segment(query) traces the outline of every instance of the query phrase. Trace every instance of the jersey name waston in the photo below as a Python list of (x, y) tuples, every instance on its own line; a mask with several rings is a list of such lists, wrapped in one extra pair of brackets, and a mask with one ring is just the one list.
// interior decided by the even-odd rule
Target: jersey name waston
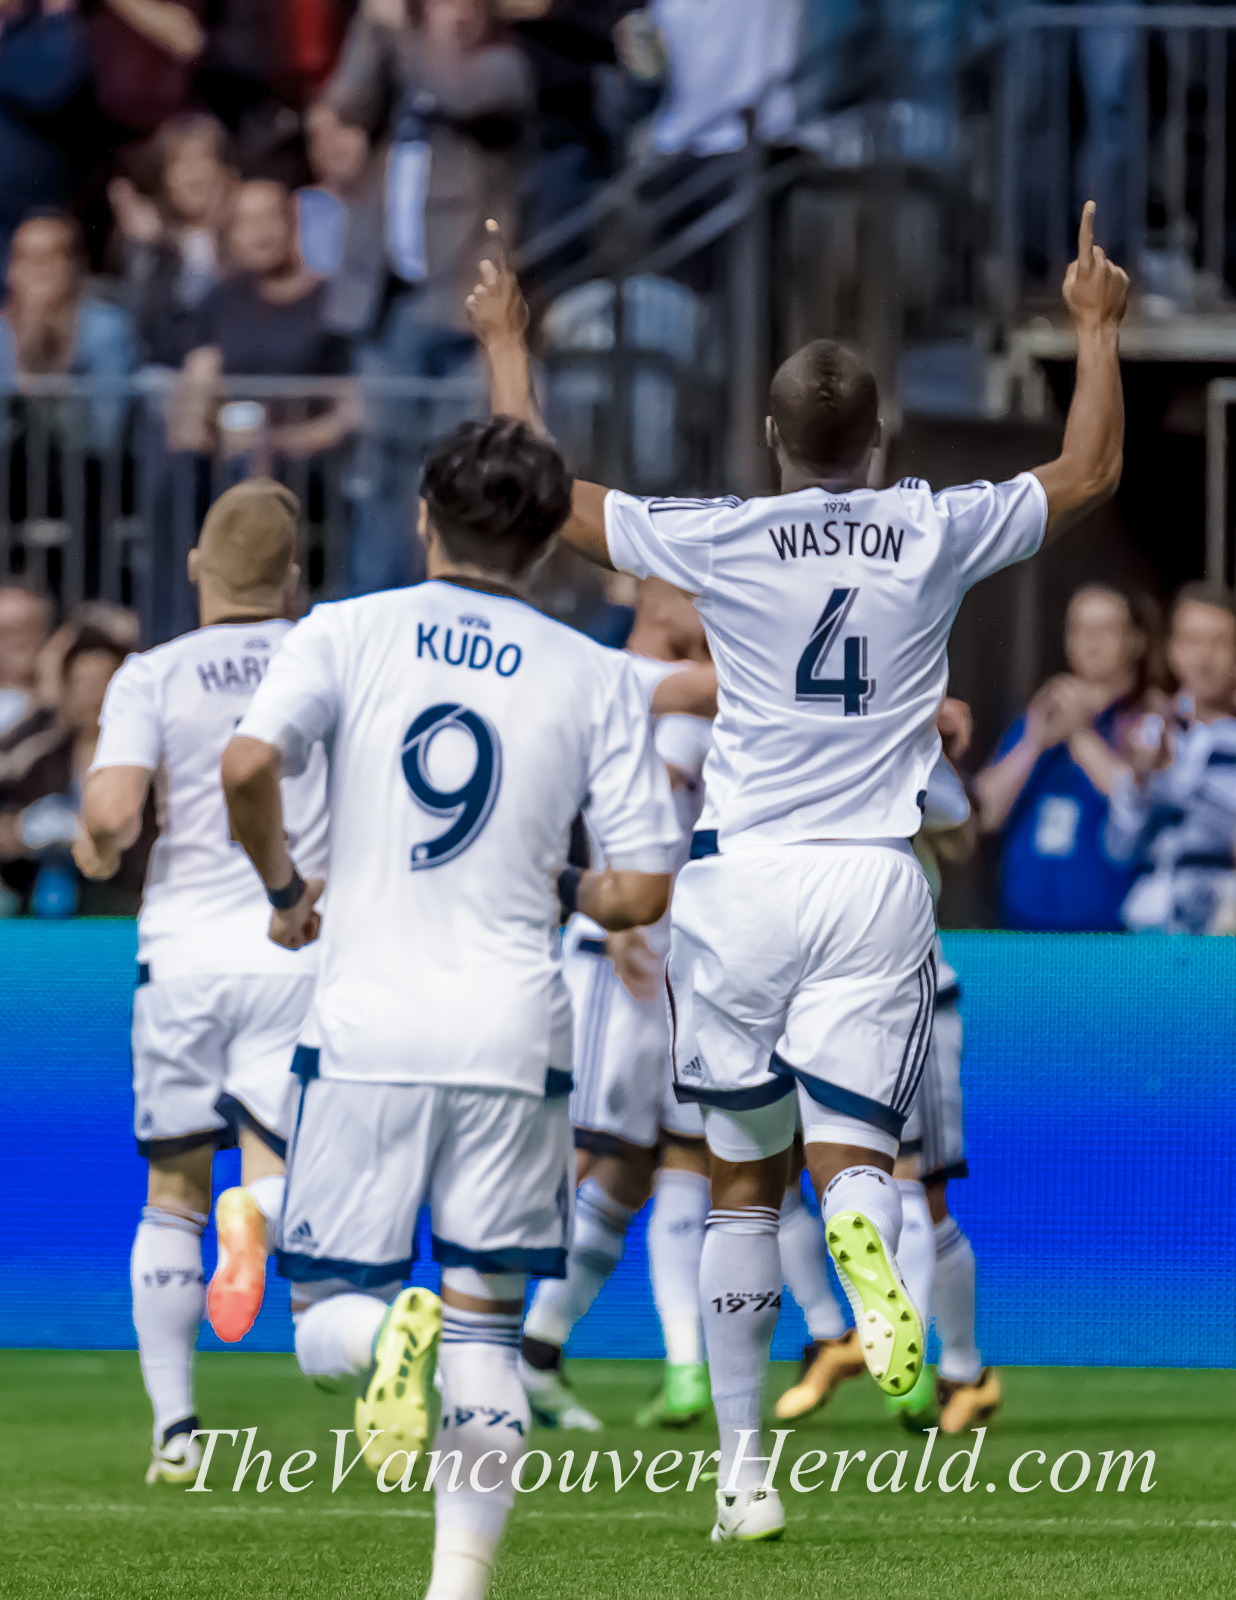
[(221, 660), (198, 663), (196, 669), (203, 690), (208, 693), (217, 692), (240, 692), (252, 694), (262, 680), (269, 665), (270, 654), (252, 655), (247, 654), (237, 660), (227, 657)]
[(801, 525), (801, 536), (798, 523), (767, 530), (780, 560), (811, 555), (828, 556), (861, 554), (873, 559), (899, 562), (906, 530), (850, 519), (842, 521), (830, 519), (821, 523), (818, 534), (810, 521)]

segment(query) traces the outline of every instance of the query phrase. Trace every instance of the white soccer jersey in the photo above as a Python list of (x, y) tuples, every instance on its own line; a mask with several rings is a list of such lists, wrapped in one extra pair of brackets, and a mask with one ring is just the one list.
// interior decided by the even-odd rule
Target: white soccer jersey
[[(316, 965), (316, 951), (291, 952), (273, 945), (267, 935), (271, 912), (263, 885), (243, 850), (232, 840), (220, 776), (221, 756), (292, 623), (278, 619), (222, 623), (202, 628), (125, 661), (107, 688), (93, 769), (132, 765), (153, 770), (160, 832), (151, 856), (138, 928), (140, 961), (149, 965), (156, 980), (199, 975), (312, 975)], [(317, 749), (300, 779), (283, 784), (286, 823), (298, 863), (306, 876), (320, 873), (325, 862), (325, 753)]]
[(571, 1066), (571, 1017), (561, 973), (554, 875), (565, 862), (571, 822), (582, 806), (614, 867), (659, 873), (671, 871), (678, 833), (666, 772), (653, 750), (646, 703), (628, 659), (549, 619), (515, 596), (456, 580), (435, 580), (411, 588), (314, 608), (273, 663), (239, 732), (280, 747), (288, 771), (299, 771), (305, 748), (322, 738), (331, 750), (330, 905), (324, 918), (313, 1037), (323, 1078), (452, 1084), (545, 1093), (548, 1070)]
[(718, 674), (718, 707), (701, 828), (718, 830), (721, 849), (761, 842), (911, 837), (920, 827), (922, 798), (941, 745), (933, 723), (946, 686), (949, 629), (968, 587), (1038, 549), (1046, 529), (1047, 499), (1038, 478), (1024, 473), (1007, 484), (978, 483), (933, 495), (927, 485), (911, 479), (885, 490), (856, 489), (838, 494), (818, 487), (757, 500), (644, 500), (613, 491), (604, 500), (608, 547), (614, 566), (643, 578), (654, 574), (695, 595)]

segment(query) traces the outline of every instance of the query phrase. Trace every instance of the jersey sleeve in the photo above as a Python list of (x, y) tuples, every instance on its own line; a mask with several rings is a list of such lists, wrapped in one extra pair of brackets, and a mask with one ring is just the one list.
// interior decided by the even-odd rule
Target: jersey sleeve
[(585, 817), (612, 869), (666, 874), (674, 869), (679, 841), (679, 827), (665, 765), (656, 753), (647, 706), (632, 668), (624, 661), (619, 663), (612, 694), (592, 736)]
[(676, 768), (694, 782), (701, 781), (705, 761), (712, 742), (713, 726), (708, 719), (688, 714), (672, 713), (659, 718), (655, 724), (654, 742), (658, 755), (669, 766)]
[(934, 506), (943, 523), (945, 542), (951, 551), (963, 587), (967, 588), (1005, 567), (1030, 557), (1039, 549), (1045, 536), (1048, 510), (1046, 493), (1037, 477), (1028, 471), (1005, 483), (980, 482), (943, 491), (934, 497)]
[(148, 659), (141, 655), (130, 655), (114, 675), (107, 688), (100, 719), (100, 732), (91, 770), (122, 766), (131, 766), (153, 770), (158, 768), (162, 753), (162, 731), (155, 677)]
[(923, 814), (923, 826), (929, 829), (942, 830), (960, 827), (969, 819), (971, 807), (962, 779), (950, 762), (941, 754), (929, 775)]
[(609, 491), (604, 502), (607, 545), (613, 566), (643, 579), (654, 575), (695, 595), (704, 591), (711, 573), (713, 522), (718, 512), (737, 503), (732, 500), (676, 499), (644, 499), (617, 491)]
[(272, 660), (266, 674), (236, 732), (238, 736), (253, 738), (280, 749), (285, 776), (296, 777), (305, 772), (313, 745), (328, 738), (337, 723), (341, 696), (338, 672), (338, 641), (322, 607), (317, 607), (289, 633)]

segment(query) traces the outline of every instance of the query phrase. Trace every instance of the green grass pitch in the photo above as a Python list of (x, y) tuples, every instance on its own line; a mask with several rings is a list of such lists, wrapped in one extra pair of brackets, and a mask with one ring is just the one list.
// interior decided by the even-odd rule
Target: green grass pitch
[[(493, 1600), (883, 1600), (1004, 1600), (1221, 1596), (1236, 1592), (1236, 1379), (1232, 1372), (1023, 1369), (1006, 1373), (1006, 1406), (985, 1440), (972, 1493), (912, 1488), (923, 1446), (886, 1421), (878, 1392), (866, 1381), (847, 1386), (825, 1417), (806, 1423), (788, 1440), (779, 1475), (790, 1523), (780, 1545), (716, 1548), (709, 1544), (711, 1486), (653, 1494), (640, 1474), (618, 1495), (605, 1456), (592, 1494), (558, 1492), (559, 1463), (546, 1489), (519, 1498), (491, 1591)], [(198, 1358), (199, 1408), (208, 1427), (257, 1427), (257, 1446), (271, 1449), (275, 1469), (296, 1450), (317, 1450), (312, 1486), (300, 1495), (231, 1485), (241, 1452), (221, 1440), (207, 1495), (144, 1485), (149, 1423), (135, 1355), (129, 1353), (0, 1351), (0, 1594), (28, 1600), (294, 1600), (417, 1600), (427, 1582), (432, 1534), (431, 1497), (419, 1490), (381, 1494), (362, 1462), (332, 1494), (333, 1429), (349, 1426), (350, 1402), (315, 1390), (298, 1373), (291, 1357), (232, 1353)], [(534, 1432), (530, 1446), (575, 1453), (576, 1474), (592, 1448), (617, 1451), (627, 1472), (637, 1451), (712, 1449), (712, 1431), (702, 1426), (681, 1435), (639, 1433), (628, 1420), (657, 1380), (653, 1365), (633, 1362), (577, 1362), (573, 1370), (578, 1391), (608, 1424), (600, 1437)], [(1093, 1487), (1103, 1450), (1155, 1450), (1154, 1489), (1140, 1493), (1141, 1469), (1123, 1492)], [(877, 1453), (909, 1448), (905, 1491), (869, 1493), (864, 1474)], [(1067, 1450), (1092, 1457), (1090, 1480), (1071, 1495), (1051, 1491), (1046, 1474)], [(788, 1467), (809, 1449), (828, 1452), (823, 1489), (798, 1495), (788, 1488)], [(1037, 1449), (1047, 1463), (1027, 1462), (1022, 1479), (1043, 1487), (1017, 1495), (1007, 1483), (1012, 1460)], [(831, 1492), (836, 1451), (868, 1452)], [(932, 1478), (944, 1456), (965, 1441), (944, 1441), (933, 1457)], [(1081, 1460), (1073, 1455), (1059, 1481), (1071, 1483)]]

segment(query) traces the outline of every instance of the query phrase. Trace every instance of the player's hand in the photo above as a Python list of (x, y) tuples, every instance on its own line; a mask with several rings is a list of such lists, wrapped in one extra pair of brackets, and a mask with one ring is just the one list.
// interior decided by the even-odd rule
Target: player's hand
[(516, 278), (507, 261), (505, 246), (499, 225), (491, 219), (485, 224), (490, 244), (490, 257), (480, 262), (480, 280), (467, 298), (466, 307), (471, 326), (479, 342), (488, 349), (508, 341), (523, 341), (528, 323), (528, 309)]
[(955, 767), (959, 766), (969, 748), (972, 737), (972, 715), (970, 706), (965, 701), (945, 696), (937, 714), (936, 725), (942, 741), (945, 758)]
[(79, 825), (72, 847), (73, 859), (84, 876), (91, 879), (103, 880), (110, 879), (119, 869), (121, 853), (117, 848), (102, 850), (83, 826)]
[(616, 973), (632, 998), (639, 1002), (649, 1002), (657, 999), (661, 986), (661, 963), (649, 947), (642, 929), (634, 928), (620, 932), (609, 933), (606, 938), (606, 952), (614, 967)]
[(1084, 207), (1079, 231), (1078, 256), (1067, 270), (1063, 288), (1064, 300), (1078, 328), (1116, 327), (1124, 317), (1128, 302), (1129, 281), (1125, 271), (1108, 260), (1103, 250), (1094, 244), (1095, 203), (1089, 200)]
[(285, 948), (297, 950), (317, 940), (320, 932), (321, 914), (314, 908), (325, 887), (324, 879), (312, 878), (306, 882), (304, 892), (295, 906), (284, 912), (273, 911), (268, 935), (272, 941)]

